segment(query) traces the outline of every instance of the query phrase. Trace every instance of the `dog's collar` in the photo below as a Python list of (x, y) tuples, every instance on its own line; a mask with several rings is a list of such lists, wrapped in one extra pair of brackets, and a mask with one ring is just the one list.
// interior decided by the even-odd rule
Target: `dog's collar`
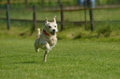
[(43, 33), (48, 36), (51, 35), (49, 34), (44, 30), (43, 29)]

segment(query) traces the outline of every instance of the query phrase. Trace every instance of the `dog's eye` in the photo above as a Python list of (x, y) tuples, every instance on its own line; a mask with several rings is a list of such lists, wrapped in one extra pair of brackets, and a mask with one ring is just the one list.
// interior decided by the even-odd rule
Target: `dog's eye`
[(51, 28), (51, 26), (48, 27)]
[(56, 27), (56, 26), (55, 25), (55, 27)]

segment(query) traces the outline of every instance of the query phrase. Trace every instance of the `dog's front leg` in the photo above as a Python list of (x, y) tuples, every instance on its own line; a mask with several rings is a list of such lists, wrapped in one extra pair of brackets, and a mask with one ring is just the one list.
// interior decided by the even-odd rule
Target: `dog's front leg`
[(51, 49), (49, 44), (46, 42), (45, 41), (45, 45), (44, 43), (46, 49), (44, 54), (43, 61), (46, 62), (47, 56), (48, 53), (50, 49)]
[(48, 54), (49, 50), (46, 50), (44, 54), (43, 61), (44, 62), (46, 62), (47, 56), (47, 52)]

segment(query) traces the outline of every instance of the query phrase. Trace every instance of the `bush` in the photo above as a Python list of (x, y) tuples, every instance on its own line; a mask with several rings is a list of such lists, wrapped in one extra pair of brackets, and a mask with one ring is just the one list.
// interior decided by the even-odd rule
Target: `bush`
[(110, 26), (104, 26), (106, 27), (102, 27), (97, 30), (98, 37), (109, 37), (112, 31)]

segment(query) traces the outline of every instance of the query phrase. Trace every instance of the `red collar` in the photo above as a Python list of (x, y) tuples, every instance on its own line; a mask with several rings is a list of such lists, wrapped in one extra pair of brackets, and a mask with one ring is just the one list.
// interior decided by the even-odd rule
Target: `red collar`
[(43, 32), (44, 34), (49, 36), (51, 34), (48, 34), (44, 29)]

